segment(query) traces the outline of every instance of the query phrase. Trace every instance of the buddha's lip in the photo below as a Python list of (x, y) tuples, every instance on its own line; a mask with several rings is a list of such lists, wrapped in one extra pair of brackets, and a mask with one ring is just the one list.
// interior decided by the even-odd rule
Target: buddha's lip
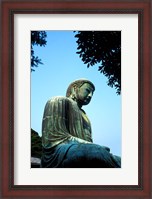
[(88, 97), (84, 100), (86, 101), (90, 101), (91, 99), (91, 97)]
[(91, 100), (91, 97), (88, 97), (85, 99), (90, 100)]

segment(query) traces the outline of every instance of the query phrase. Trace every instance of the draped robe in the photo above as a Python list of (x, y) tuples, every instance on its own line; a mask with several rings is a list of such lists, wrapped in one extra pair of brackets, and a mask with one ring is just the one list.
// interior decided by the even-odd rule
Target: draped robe
[[(90, 121), (84, 111), (78, 107), (76, 102), (70, 98), (64, 97), (54, 97), (49, 100), (46, 104), (44, 111), (43, 119), (42, 124), (42, 140), (43, 152), (41, 162), (41, 167), (57, 168), (68, 167), (68, 168), (75, 167), (121, 167), (117, 162), (117, 157), (110, 154), (108, 150), (98, 145), (92, 143), (92, 134)], [(95, 165), (91, 162), (94, 161)], [(108, 164), (105, 163), (107, 160)]]

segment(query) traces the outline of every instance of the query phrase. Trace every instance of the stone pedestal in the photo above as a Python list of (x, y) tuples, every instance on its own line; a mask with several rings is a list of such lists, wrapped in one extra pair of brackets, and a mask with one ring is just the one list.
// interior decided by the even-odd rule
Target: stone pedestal
[(39, 158), (31, 157), (31, 168), (40, 168), (41, 159)]

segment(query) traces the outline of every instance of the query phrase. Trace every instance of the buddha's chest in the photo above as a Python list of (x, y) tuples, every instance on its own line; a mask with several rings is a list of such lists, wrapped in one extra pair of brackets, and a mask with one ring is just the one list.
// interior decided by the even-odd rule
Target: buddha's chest
[(86, 114), (82, 111), (81, 111), (83, 126), (83, 127), (85, 134), (90, 141), (92, 140), (91, 136), (92, 138), (91, 131), (91, 124), (89, 119)]

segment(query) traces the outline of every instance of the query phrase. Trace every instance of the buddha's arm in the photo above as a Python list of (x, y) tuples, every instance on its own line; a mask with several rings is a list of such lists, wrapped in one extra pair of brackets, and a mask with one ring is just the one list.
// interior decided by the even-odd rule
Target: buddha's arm
[(69, 134), (70, 135), (68, 139), (69, 141), (73, 141), (81, 143), (91, 143), (93, 142), (89, 142), (80, 138), (79, 138), (72, 136)]
[(75, 141), (81, 143), (92, 143), (85, 140), (79, 136), (77, 131), (78, 129), (78, 127), (72, 123), (75, 119), (74, 117), (69, 129), (70, 127), (70, 131), (68, 128), (69, 122), (67, 119), (66, 115), (67, 111), (69, 102), (66, 98), (62, 97), (55, 97), (48, 101), (45, 108), (44, 113), (42, 127), (42, 140), (43, 146), (52, 147), (59, 144), (63, 142), (70, 141)]

